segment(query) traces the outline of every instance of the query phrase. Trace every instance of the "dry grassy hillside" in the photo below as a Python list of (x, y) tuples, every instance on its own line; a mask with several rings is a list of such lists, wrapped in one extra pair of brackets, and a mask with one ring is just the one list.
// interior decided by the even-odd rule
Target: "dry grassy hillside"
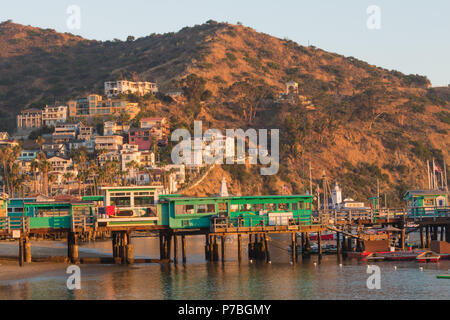
[[(259, 33), (247, 27), (209, 21), (205, 24), (162, 35), (153, 34), (133, 41), (116, 41), (110, 42), (88, 41), (72, 35), (18, 25), (11, 22), (0, 24), (0, 46), (1, 50), (0, 75), (0, 130), (13, 130), (11, 120), (20, 109), (61, 101), (92, 92), (102, 92), (103, 80), (122, 78), (157, 81), (163, 91), (173, 88), (182, 88), (186, 97), (176, 102), (161, 94), (155, 98), (137, 99), (143, 107), (140, 116), (163, 114), (171, 119), (172, 127), (192, 127), (194, 119), (203, 120), (204, 127), (225, 128), (279, 128), (281, 136), (281, 159), (280, 172), (275, 176), (261, 177), (257, 167), (224, 166), (211, 174), (211, 182), (189, 191), (193, 194), (216, 194), (223, 174), (232, 182), (232, 192), (238, 194), (298, 192), (305, 192), (308, 186), (309, 159), (312, 160), (314, 184), (319, 183), (324, 171), (331, 180), (337, 180), (343, 184), (345, 195), (364, 200), (375, 193), (377, 178), (380, 182), (381, 191), (388, 194), (388, 201), (399, 203), (402, 194), (407, 187), (425, 187), (425, 161), (434, 157), (442, 163), (444, 156), (449, 164), (450, 94), (446, 88), (430, 89), (428, 78), (417, 75), (405, 75), (399, 72), (370, 65), (353, 57), (347, 57)], [(279, 101), (278, 97), (289, 80), (299, 83), (299, 92), (289, 101)], [(161, 150), (167, 159), (170, 150)]]

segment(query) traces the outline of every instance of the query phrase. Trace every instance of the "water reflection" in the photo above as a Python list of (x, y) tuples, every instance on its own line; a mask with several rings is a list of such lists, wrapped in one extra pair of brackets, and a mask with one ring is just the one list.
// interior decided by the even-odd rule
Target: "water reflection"
[[(62, 270), (51, 274), (13, 282), (0, 282), (0, 299), (204, 299), (231, 299), (235, 300), (260, 299), (450, 299), (450, 282), (445, 279), (436, 279), (437, 274), (446, 273), (450, 266), (450, 261), (442, 261), (437, 264), (426, 264), (422, 272), (416, 262), (377, 262), (381, 269), (381, 290), (369, 290), (366, 286), (367, 277), (367, 263), (353, 259), (345, 259), (332, 255), (324, 255), (320, 261), (317, 255), (305, 260), (300, 257), (297, 265), (291, 265), (288, 251), (289, 239), (281, 236), (273, 239), (271, 243), (272, 265), (261, 262), (248, 263), (244, 244), (241, 264), (237, 259), (237, 245), (235, 241), (227, 241), (227, 262), (208, 263), (204, 261), (204, 237), (187, 237), (188, 264), (169, 265), (147, 264), (130, 267), (110, 265), (93, 266), (89, 265), (82, 265), (82, 291), (71, 291), (66, 288), (67, 275)], [(157, 239), (149, 238), (137, 238), (132, 240), (136, 250), (136, 257), (158, 258), (159, 253), (159, 243)], [(110, 254), (112, 245), (108, 242), (87, 243), (84, 248)]]

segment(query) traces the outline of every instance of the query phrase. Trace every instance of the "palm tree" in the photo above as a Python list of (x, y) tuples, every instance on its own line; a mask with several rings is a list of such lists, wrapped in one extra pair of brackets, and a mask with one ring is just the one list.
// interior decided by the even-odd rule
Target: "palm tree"
[(43, 181), (42, 180), (43, 189), (45, 195), (49, 195), (48, 194), (49, 172), (52, 170), (52, 166), (50, 162), (47, 161), (47, 159), (46, 155), (42, 152), (40, 152), (37, 157), (37, 158), (39, 162), (39, 169), (42, 174), (41, 176)]
[(10, 148), (4, 147), (0, 149), (0, 160), (3, 170), (3, 175), (2, 173), (4, 187), (6, 187), (8, 195), (9, 193), (10, 195), (9, 182), (9, 175), (8, 170), (9, 166), (8, 163), (10, 158), (11, 150)]
[(37, 187), (38, 186), (37, 181), (37, 173), (39, 169), (39, 164), (37, 160), (35, 159), (33, 159), (30, 166), (31, 171), (33, 175), (33, 192), (36, 193), (38, 192)]
[(96, 195), (97, 193), (97, 183), (98, 169), (99, 169), (97, 164), (96, 161), (92, 160), (89, 161), (89, 162), (87, 171), (89, 176), (92, 178), (93, 185), (92, 188), (92, 195)]
[(41, 136), (39, 136), (35, 141), (35, 143), (39, 146), (40, 150), (42, 150), (42, 146), (45, 142), (45, 139)]
[(69, 183), (72, 179), (74, 176), (75, 175), (71, 172), (66, 172), (65, 174), (64, 172), (63, 178), (65, 183), (67, 187), (67, 194), (70, 194), (70, 188)]

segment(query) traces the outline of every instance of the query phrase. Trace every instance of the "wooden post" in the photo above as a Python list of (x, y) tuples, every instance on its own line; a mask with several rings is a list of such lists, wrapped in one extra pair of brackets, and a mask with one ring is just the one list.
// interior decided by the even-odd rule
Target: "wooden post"
[(270, 252), (268, 243), (267, 234), (264, 234), (264, 241), (265, 253), (266, 263), (271, 263)]
[(185, 236), (184, 233), (181, 237), (182, 245), (182, 259), (184, 265), (186, 262), (186, 247)]
[(336, 240), (337, 254), (340, 254), (341, 252), (341, 248), (340, 233), (338, 232), (336, 232)]
[(225, 244), (226, 238), (225, 236), (221, 236), (221, 253), (222, 263), (226, 262), (225, 261)]
[(346, 238), (345, 234), (342, 234), (342, 251), (345, 252), (348, 250), (347, 247), (348, 242)]
[(219, 254), (217, 240), (217, 236), (214, 236), (213, 251), (213, 261), (218, 261), (219, 259)]
[(241, 234), (238, 234), (237, 237), (238, 253), (238, 261), (241, 262)]
[(127, 246), (127, 262), (129, 265), (133, 265), (134, 263), (134, 247), (130, 242)]
[(404, 225), (403, 224), (401, 231), (401, 247), (402, 251), (405, 251), (406, 235), (406, 230)]
[(164, 235), (164, 259), (166, 259), (170, 258), (168, 254), (168, 235), (166, 232)]
[(207, 234), (205, 234), (205, 260), (208, 261), (209, 259), (209, 235)]
[(322, 233), (320, 232), (317, 233), (318, 241), (317, 239), (318, 243), (317, 241), (318, 245), (318, 254), (321, 255), (322, 255), (322, 250), (321, 237)]
[(173, 234), (168, 234), (167, 243), (167, 257), (170, 261), (171, 251), (172, 235)]
[(305, 235), (305, 248), (306, 256), (310, 256), (311, 252), (310, 236), (308, 232), (306, 232)]
[(22, 236), (19, 239), (19, 266), (21, 266), (21, 268), (24, 264), (24, 240)]
[(423, 249), (425, 249), (425, 236), (423, 230), (423, 226), (419, 226), (420, 235), (421, 247)]
[(160, 231), (159, 235), (160, 251), (160, 260), (161, 260), (165, 259), (164, 254), (164, 242), (162, 233)]
[(446, 233), (446, 242), (449, 242), (450, 244), (450, 232), (449, 225), (448, 223), (445, 227)]
[(294, 231), (291, 235), (292, 241), (292, 263), (295, 264), (296, 262), (296, 240), (295, 233)]
[(177, 237), (175, 233), (173, 236), (173, 257), (174, 255), (173, 261), (174, 259), (174, 264), (177, 264), (178, 263), (177, 246)]
[(443, 224), (442, 226), (441, 224), (440, 229), (441, 227), (440, 232), (441, 230), (440, 235), (440, 241), (444, 241), (445, 237), (445, 229)]
[(32, 261), (31, 248), (31, 244), (28, 236), (27, 235), (24, 239), (24, 254), (25, 262), (27, 263), (31, 263)]
[(426, 248), (430, 248), (431, 244), (430, 226), (428, 224), (426, 227)]
[(72, 253), (71, 255), (72, 259), (72, 263), (77, 264), (79, 259), (78, 253), (77, 236), (75, 233), (73, 233), (72, 238)]
[(252, 234), (249, 234), (248, 251), (248, 256), (249, 260), (252, 260), (253, 258), (253, 249), (252, 238)]
[(438, 226), (436, 225), (435, 224), (432, 228), (432, 237), (431, 239), (436, 241), (437, 239), (438, 241)]

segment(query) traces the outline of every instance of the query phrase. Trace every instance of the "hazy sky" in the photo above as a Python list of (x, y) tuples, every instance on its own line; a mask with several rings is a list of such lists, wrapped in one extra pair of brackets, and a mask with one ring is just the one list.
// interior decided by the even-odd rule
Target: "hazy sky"
[[(118, 38), (123, 40), (129, 35), (140, 37), (155, 33), (162, 33), (176, 31), (184, 27), (203, 23), (210, 19), (233, 23), (240, 22), (259, 31), (283, 38), (288, 38), (304, 45), (311, 44), (329, 51), (349, 56), (353, 56), (384, 68), (394, 69), (407, 73), (427, 75), (435, 86), (450, 84), (450, 0), (432, 0), (428, 1), (414, 0), (318, 0), (314, 1), (292, 0), (189, 0), (130, 0), (124, 1), (108, 0), (42, 0), (36, 1), (15, 0), (0, 4), (0, 21), (9, 19), (22, 24), (55, 29), (60, 32), (71, 32), (90, 39), (107, 40)], [(80, 7), (81, 28), (72, 30), (67, 27), (68, 16), (67, 9), (71, 4)], [(370, 17), (375, 18), (366, 8), (374, 4), (380, 8), (381, 29), (369, 29), (366, 22)]]

